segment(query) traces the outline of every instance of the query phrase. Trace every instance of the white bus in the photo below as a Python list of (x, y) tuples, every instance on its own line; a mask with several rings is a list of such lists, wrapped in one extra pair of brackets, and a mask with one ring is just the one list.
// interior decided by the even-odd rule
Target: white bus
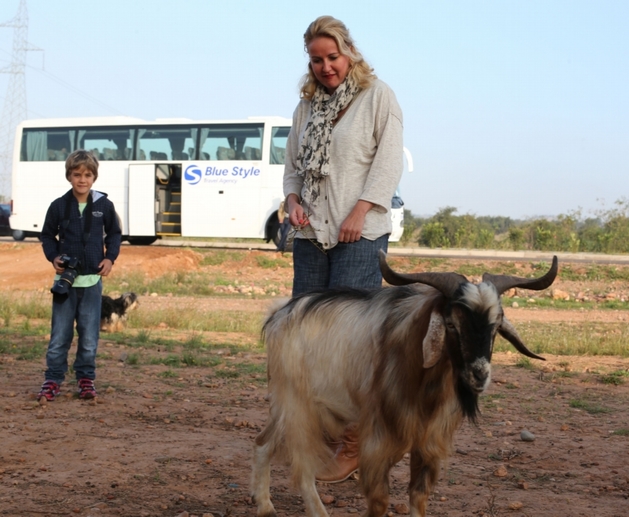
[[(11, 227), (16, 240), (39, 235), (50, 202), (70, 189), (64, 174), (64, 163), (69, 153), (76, 149), (90, 150), (100, 159), (99, 176), (94, 188), (107, 194), (116, 207), (124, 238), (132, 244), (150, 244), (162, 237), (260, 238), (278, 243), (280, 226), (277, 212), (283, 197), (282, 182), (286, 143), (292, 120), (278, 117), (251, 117), (245, 120), (217, 121), (196, 121), (185, 119), (168, 119), (149, 121), (126, 117), (81, 119), (47, 119), (26, 121), (17, 126), (12, 173)], [(398, 241), (402, 234), (403, 207), (392, 214), (396, 225), (390, 241)], [(410, 171), (410, 155), (406, 153)]]

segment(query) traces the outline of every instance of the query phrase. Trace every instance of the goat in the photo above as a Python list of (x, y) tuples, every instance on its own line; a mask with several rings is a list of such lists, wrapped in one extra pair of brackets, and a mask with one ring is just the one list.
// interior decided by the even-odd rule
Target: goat
[(532, 358), (544, 359), (529, 350), (504, 315), (500, 300), (502, 293), (513, 287), (541, 290), (551, 285), (557, 274), (558, 262), (555, 256), (548, 272), (540, 278), (530, 279), (485, 273), (480, 284), (473, 284), (457, 273), (431, 273), (399, 274), (390, 269), (381, 250), (380, 265), (385, 281), (395, 286), (371, 291), (341, 289), (306, 294), (293, 298), (270, 314), (264, 324), (262, 333), (268, 351), (269, 418), (265, 428), (256, 438), (254, 447), (251, 492), (259, 517), (276, 516), (270, 497), (270, 460), (277, 452), (283, 452), (291, 466), (292, 480), (301, 492), (307, 514), (312, 517), (328, 517), (316, 490), (315, 477), (331, 460), (332, 453), (326, 442), (339, 439), (348, 423), (358, 423), (360, 484), (367, 503), (366, 517), (381, 517), (388, 509), (390, 469), (410, 450), (410, 516), (425, 517), (428, 497), (437, 480), (441, 461), (449, 454), (455, 432), (465, 417), (475, 423), (479, 413), (478, 397), (489, 385), (493, 344), (497, 333), (512, 343), (519, 352)]

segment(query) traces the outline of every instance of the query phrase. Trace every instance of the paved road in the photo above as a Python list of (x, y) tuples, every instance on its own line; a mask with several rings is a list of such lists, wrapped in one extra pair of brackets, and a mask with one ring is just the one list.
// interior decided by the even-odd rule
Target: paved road
[[(481, 250), (459, 249), (433, 249), (421, 247), (403, 247), (391, 246), (388, 254), (395, 256), (414, 256), (428, 258), (468, 259), (510, 261), (545, 261), (550, 262), (556, 253), (560, 262), (629, 265), (629, 255), (609, 255), (593, 253), (578, 253), (522, 251)], [(275, 244), (263, 242), (232, 243), (209, 241), (183, 240), (172, 240), (159, 240), (151, 246), (185, 247), (258, 250), (276, 251)], [(21, 242), (25, 244), (40, 244), (36, 238), (28, 238)], [(0, 237), (0, 242), (16, 242), (10, 237)]]

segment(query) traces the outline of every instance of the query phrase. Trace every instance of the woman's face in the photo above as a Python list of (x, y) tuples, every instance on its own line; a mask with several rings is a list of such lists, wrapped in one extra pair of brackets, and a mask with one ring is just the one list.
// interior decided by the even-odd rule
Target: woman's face
[(310, 66), (316, 78), (323, 86), (329, 94), (333, 93), (339, 85), (343, 82), (347, 75), (350, 67), (350, 61), (349, 57), (341, 54), (334, 39), (326, 36), (321, 36), (313, 39), (307, 47), (310, 58)]

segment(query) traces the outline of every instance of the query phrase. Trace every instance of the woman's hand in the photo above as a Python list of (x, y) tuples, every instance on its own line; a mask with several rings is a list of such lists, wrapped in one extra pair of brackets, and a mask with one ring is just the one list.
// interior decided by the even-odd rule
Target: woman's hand
[(340, 229), (338, 238), (339, 242), (350, 243), (360, 240), (367, 212), (373, 208), (374, 204), (363, 200), (359, 200), (348, 216), (343, 222)]
[(304, 212), (303, 208), (299, 202), (298, 196), (294, 194), (288, 194), (286, 201), (288, 209), (289, 221), (291, 225), (300, 229), (310, 224), (308, 218)]

